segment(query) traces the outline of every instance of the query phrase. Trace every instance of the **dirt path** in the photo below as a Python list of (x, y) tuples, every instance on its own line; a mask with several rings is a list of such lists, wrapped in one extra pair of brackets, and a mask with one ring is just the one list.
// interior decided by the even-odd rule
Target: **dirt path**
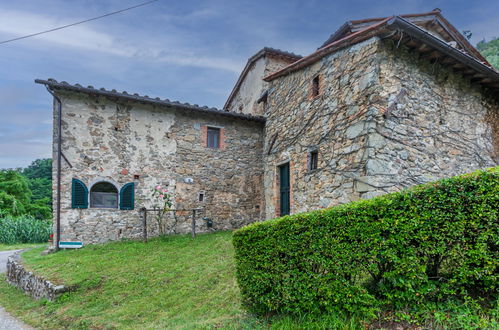
[[(24, 330), (33, 329), (15, 318), (9, 314), (0, 306), (0, 330)], [(2, 251), (0, 254), (0, 273), (6, 273), (6, 266), (8, 257), (18, 251)]]

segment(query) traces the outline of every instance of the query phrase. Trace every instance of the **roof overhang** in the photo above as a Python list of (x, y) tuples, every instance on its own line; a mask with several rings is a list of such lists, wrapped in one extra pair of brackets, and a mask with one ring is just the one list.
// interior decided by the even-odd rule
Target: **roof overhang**
[(390, 38), (396, 40), (398, 45), (403, 44), (411, 49), (421, 53), (421, 56), (432, 61), (437, 61), (443, 65), (450, 66), (452, 69), (461, 73), (472, 81), (491, 89), (495, 92), (499, 90), (499, 72), (492, 68), (486, 61), (482, 61), (477, 57), (457, 48), (438, 38), (423, 29), (400, 16), (392, 16), (376, 22), (363, 29), (348, 35), (329, 44), (313, 53), (264, 78), (265, 81), (270, 81), (301, 69), (314, 63), (324, 57), (341, 49), (352, 45), (376, 36), (383, 38)]
[(278, 71), (263, 78), (264, 80), (268, 82), (308, 66), (318, 61), (322, 58), (341, 49), (368, 39), (378, 35), (383, 31), (383, 27), (385, 24), (391, 17), (389, 17), (366, 28), (360, 31), (350, 34), (323, 47), (311, 54), (289, 65)]
[[(449, 23), (441, 13), (440, 9), (437, 8), (432, 11), (424, 13), (397, 15), (400, 17), (422, 28), (432, 30), (441, 34), (441, 36), (446, 42), (455, 41), (459, 47), (478, 59), (490, 65), (487, 61), (453, 25)], [(358, 31), (362, 30), (371, 25), (386, 19), (386, 17), (381, 18), (372, 18), (348, 21), (344, 24), (324, 42), (320, 48), (324, 47), (333, 42)]]
[(60, 82), (53, 79), (44, 80), (42, 79), (36, 79), (35, 83), (41, 84), (53, 91), (66, 91), (82, 93), (95, 96), (101, 96), (112, 99), (116, 99), (138, 103), (179, 109), (187, 112), (220, 116), (237, 119), (259, 122), (264, 123), (266, 119), (260, 116), (256, 116), (224, 111), (214, 108), (212, 108), (173, 101), (167, 99), (153, 98), (146, 96), (141, 96), (137, 94), (129, 94), (125, 91), (123, 92), (119, 92), (115, 90), (97, 89), (93, 88), (92, 86), (84, 87), (78, 84), (72, 85), (64, 81)]
[(437, 61), (446, 66), (450, 66), (453, 70), (458, 71), (465, 76), (470, 78), (473, 82), (477, 82), (487, 87), (499, 90), (499, 72), (494, 69), (490, 66), (467, 53), (462, 51), (438, 38), (435, 37), (426, 31), (411, 23), (399, 16), (395, 16), (386, 23), (388, 29), (397, 32), (389, 37), (419, 53), (425, 58), (432, 61)]

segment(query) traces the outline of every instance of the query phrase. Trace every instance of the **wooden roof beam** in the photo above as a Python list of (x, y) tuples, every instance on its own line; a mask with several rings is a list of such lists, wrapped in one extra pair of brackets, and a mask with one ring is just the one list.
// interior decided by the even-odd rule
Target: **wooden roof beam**
[(432, 49), (430, 47), (423, 43), (424, 44), (420, 44), (422, 45), (418, 47), (418, 51), (422, 53), (426, 53), (431, 51)]
[(437, 59), (442, 57), (443, 56), (442, 53), (441, 53), (437, 51), (433, 51), (431, 52), (426, 54), (422, 56), (423, 58), (431, 60)]

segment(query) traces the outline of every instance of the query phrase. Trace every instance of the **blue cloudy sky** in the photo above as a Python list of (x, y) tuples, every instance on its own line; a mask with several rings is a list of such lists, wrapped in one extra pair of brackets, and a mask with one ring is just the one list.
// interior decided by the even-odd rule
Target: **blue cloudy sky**
[[(98, 87), (103, 87), (221, 108), (248, 57), (263, 47), (268, 46), (306, 55), (315, 49), (346, 20), (430, 11), (436, 7), (441, 8), (444, 16), (460, 30), (472, 30), (474, 42), (499, 36), (499, 1), (450, 1), (406, 0), (392, 1), (356, 0), (316, 1), (294, 0), (280, 1), (238, 0), (184, 1), (161, 0), (150, 5), (99, 20), (40, 36), (0, 45), (0, 168), (27, 166), (35, 158), (50, 157), (52, 124), (50, 96), (42, 86), (34, 84), (34, 78), (49, 78)], [(79, 21), (140, 3), (145, 0), (0, 0), (0, 41)]]

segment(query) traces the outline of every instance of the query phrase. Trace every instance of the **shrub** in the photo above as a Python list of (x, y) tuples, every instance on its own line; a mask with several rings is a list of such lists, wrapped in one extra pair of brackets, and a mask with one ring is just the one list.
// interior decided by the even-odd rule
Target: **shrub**
[(0, 243), (5, 244), (32, 243), (38, 243), (47, 242), (52, 232), (51, 221), (47, 220), (40, 220), (36, 219), (31, 216), (20, 216), (16, 217), (10, 216), (6, 216), (0, 219)]
[(236, 251), (237, 276), (244, 304), (249, 310), (258, 314), (286, 313), (291, 314), (346, 311), (352, 313), (371, 314), (383, 304), (398, 308), (428, 301), (441, 301), (451, 297), (497, 300), (499, 245), (499, 167), (494, 168), (419, 186), (400, 192), (317, 211), (289, 216), (249, 225), (235, 232), (233, 241)]

